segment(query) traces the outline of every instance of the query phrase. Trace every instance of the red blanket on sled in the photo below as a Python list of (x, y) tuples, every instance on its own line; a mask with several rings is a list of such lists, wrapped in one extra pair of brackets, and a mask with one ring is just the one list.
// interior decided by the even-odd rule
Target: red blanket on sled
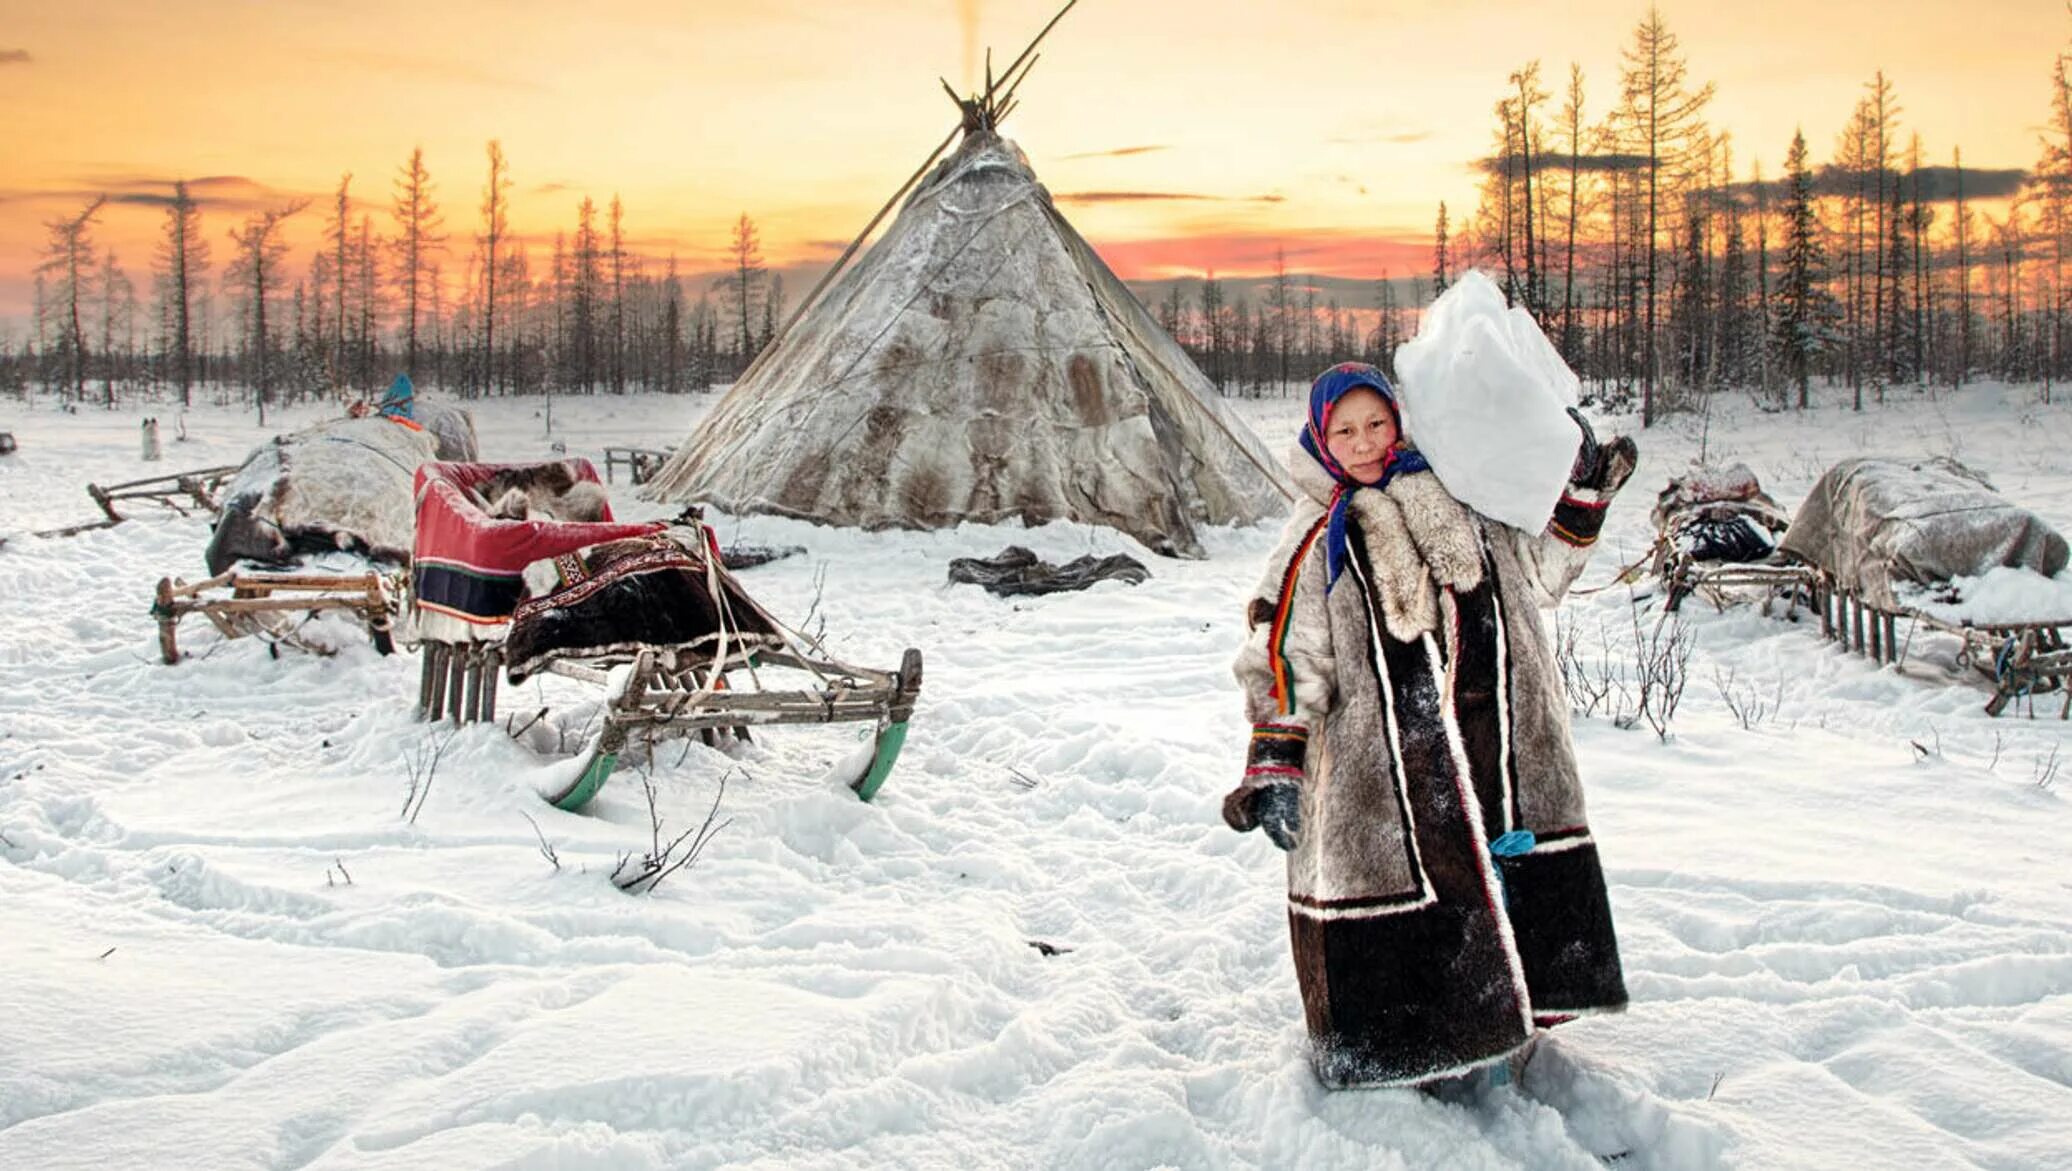
[(501, 626), (524, 596), (522, 573), (527, 564), (602, 542), (654, 533), (666, 527), (659, 522), (614, 523), (606, 506), (604, 523), (491, 518), (476, 494), (489, 481), (516, 473), (565, 473), (571, 482), (599, 482), (594, 466), (583, 458), (532, 464), (433, 462), (419, 466), (415, 479), (416, 512), (412, 572), (413, 595), (420, 610), (477, 627)]

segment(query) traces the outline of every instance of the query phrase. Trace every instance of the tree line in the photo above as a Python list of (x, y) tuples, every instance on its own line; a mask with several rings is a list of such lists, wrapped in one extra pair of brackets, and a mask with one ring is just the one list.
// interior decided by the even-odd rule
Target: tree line
[(1437, 224), (1433, 281), (1440, 289), (1459, 263), (1479, 265), (1498, 275), (1512, 304), (1528, 309), (1578, 373), (1613, 397), (1635, 397), (1647, 422), (1722, 389), (1747, 389), (1765, 406), (1804, 408), (1814, 379), (1846, 385), (1856, 408), (1896, 387), (1958, 386), (1980, 376), (2052, 386), (2072, 373), (2066, 258), (2072, 246), (2072, 56), (2056, 53), (2047, 74), (2049, 108), (2032, 170), (1968, 170), (1956, 145), (1943, 166), (1908, 127), (1895, 84), (1881, 69), (1868, 80), (1828, 159), (1817, 161), (1801, 130), (1785, 149), (1781, 174), (1767, 179), (1759, 162), (1738, 173), (1733, 138), (1705, 121), (1714, 86), (1694, 83), (1676, 36), (1652, 7), (1623, 50), (1616, 97), (1596, 121), (1587, 114), (1585, 74), (1571, 64), (1557, 109), (1536, 60), (1512, 72), (1494, 109), (1496, 125), (1477, 206), (1464, 231), (1450, 239), (1443, 203)]
[(397, 373), (462, 396), (700, 389), (735, 376), (773, 336), (784, 312), (784, 284), (763, 262), (757, 224), (744, 211), (730, 232), (728, 271), (690, 294), (673, 255), (659, 265), (626, 246), (625, 209), (618, 195), (602, 210), (586, 195), (548, 247), (521, 239), (510, 230), (510, 166), (498, 141), (486, 145), (484, 183), (464, 256), (459, 254), (420, 147), (397, 169), (382, 219), (354, 194), (351, 173), (322, 201), (320, 239), (297, 276), (291, 273), (283, 226), (311, 210), (312, 199), (290, 200), (253, 212), (219, 238), (207, 222), (205, 203), (181, 179), (165, 199), (145, 300), (121, 258), (94, 238), (106, 196), (47, 223), (30, 337), (19, 346), (0, 336), (0, 389), (24, 394), (35, 384), (73, 400), (115, 403), (120, 395), (167, 387), (187, 406), (200, 391), (225, 402), (246, 394), (262, 414), (279, 401), (374, 394)]
[(1623, 49), (1615, 101), (1593, 118), (1584, 71), (1571, 64), (1557, 102), (1536, 60), (1508, 74), (1500, 95), (1477, 206), (1462, 224), (1441, 201), (1433, 224), (1431, 269), (1398, 282), (1383, 274), (1368, 305), (1342, 306), (1277, 266), (1255, 308), (1209, 273), (1185, 293), (1177, 281), (1155, 308), (1161, 322), (1225, 392), (1284, 392), (1328, 362), (1355, 356), (1390, 369), (1394, 347), (1415, 331), (1418, 310), (1469, 266), (1491, 272), (1513, 305), (1527, 309), (1594, 395), (1639, 406), (1648, 423), (1723, 389), (1746, 389), (1769, 409), (1804, 408), (1815, 380), (1847, 386), (1857, 407), (1897, 386), (1959, 386), (1978, 377), (2041, 383), (2045, 399), (2072, 371), (2067, 258), (2072, 249), (2072, 54), (2056, 53), (2047, 72), (2049, 113), (2032, 170), (1967, 170), (1959, 147), (1940, 165), (1905, 121), (1894, 83), (1879, 70), (1868, 82), (1829, 159), (1817, 162), (1801, 132), (1787, 147), (1781, 172), (1767, 178), (1759, 162), (1737, 177), (1733, 136), (1704, 120), (1715, 87), (1693, 82), (1676, 36), (1652, 7)]
[[(1210, 272), (1185, 293), (1177, 281), (1154, 309), (1159, 321), (1226, 393), (1284, 392), (1321, 365), (1353, 355), (1389, 368), (1394, 348), (1414, 332), (1420, 310), (1469, 265), (1495, 274), (1513, 304), (1528, 310), (1595, 396), (1639, 406), (1645, 423), (1735, 388), (1774, 410), (1805, 406), (1815, 380), (1846, 385), (1857, 408), (1899, 386), (1958, 386), (1978, 377), (2041, 383), (2045, 399), (2072, 371), (2066, 254), (2072, 250), (2072, 54), (2052, 57), (2038, 159), (2030, 170), (1968, 169), (1957, 146), (1942, 165), (1909, 129), (1893, 80), (1874, 73), (1826, 160), (1796, 134), (1774, 179), (1757, 161), (1738, 172), (1732, 135), (1705, 121), (1715, 87), (1694, 82), (1678, 40), (1652, 7), (1623, 46), (1615, 97), (1593, 116), (1584, 71), (1571, 64), (1557, 99), (1536, 60), (1511, 71), (1502, 87), (1477, 204), (1462, 223), (1438, 204), (1429, 272), (1376, 278), (1368, 305), (1340, 305), (1277, 262), (1254, 306)], [(509, 231), (510, 166), (494, 141), (458, 281), (445, 271), (456, 254), (419, 149), (396, 171), (383, 223), (353, 199), (350, 174), (324, 202), (322, 240), (297, 281), (288, 277), (280, 225), (310, 210), (306, 200), (259, 211), (227, 234), (232, 251), (212, 283), (212, 240), (184, 181), (166, 201), (146, 307), (116, 255), (96, 249), (92, 233), (103, 200), (49, 223), (32, 336), (18, 351), (0, 337), (0, 391), (41, 383), (79, 400), (146, 385), (250, 391), (262, 410), (278, 397), (375, 391), (398, 369), (465, 395), (701, 388), (739, 373), (775, 333), (785, 308), (781, 279), (764, 269), (755, 222), (743, 213), (731, 231), (729, 272), (689, 296), (673, 258), (660, 266), (626, 248), (620, 199), (600, 211), (587, 196), (547, 249)]]

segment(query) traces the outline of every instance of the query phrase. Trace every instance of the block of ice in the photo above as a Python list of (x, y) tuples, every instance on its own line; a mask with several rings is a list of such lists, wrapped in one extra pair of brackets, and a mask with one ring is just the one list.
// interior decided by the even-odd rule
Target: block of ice
[(1427, 310), (1416, 336), (1395, 351), (1405, 430), (1452, 495), (1484, 515), (1533, 533), (1543, 530), (1563, 489), (1580, 443), (1579, 431), (1565, 410), (1577, 402), (1579, 383), (1525, 309), (1506, 307), (1500, 289), (1484, 274), (1470, 270)]

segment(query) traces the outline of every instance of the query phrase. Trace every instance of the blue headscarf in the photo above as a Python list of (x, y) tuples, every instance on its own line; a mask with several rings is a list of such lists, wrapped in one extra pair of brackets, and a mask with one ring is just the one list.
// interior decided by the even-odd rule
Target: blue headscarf
[[(1328, 506), (1329, 521), (1326, 535), (1327, 591), (1335, 584), (1349, 557), (1348, 532), (1351, 493), (1361, 487), (1384, 487), (1398, 474), (1431, 471), (1428, 463), (1418, 451), (1403, 444), (1401, 437), (1401, 411), (1394, 388), (1380, 370), (1370, 364), (1349, 362), (1331, 367), (1314, 381), (1310, 392), (1308, 418), (1298, 442), (1338, 484)], [(1352, 478), (1329, 451), (1326, 440), (1329, 415), (1336, 403), (1352, 390), (1364, 387), (1377, 392), (1396, 416), (1400, 442), (1385, 455), (1381, 479), (1376, 485), (1366, 485)]]
[(412, 419), (414, 415), (414, 385), (407, 374), (398, 374), (378, 406), (378, 413), (395, 418)]

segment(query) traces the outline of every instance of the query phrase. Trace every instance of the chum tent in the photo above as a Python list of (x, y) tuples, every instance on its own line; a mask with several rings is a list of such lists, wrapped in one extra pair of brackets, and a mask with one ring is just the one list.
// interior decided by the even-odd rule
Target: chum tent
[(1018, 147), (994, 129), (1002, 105), (990, 87), (985, 97), (963, 101), (962, 142), (915, 189), (883, 236), (769, 345), (647, 485), (650, 500), (701, 502), (733, 514), (770, 513), (865, 529), (949, 527), (964, 522), (1069, 520), (1114, 527), (1161, 554), (1199, 558), (1201, 526), (1252, 523), (1284, 512), (1287, 491), (1278, 465), (1242, 423), (1224, 413), (1213, 385), (1058, 211)]

